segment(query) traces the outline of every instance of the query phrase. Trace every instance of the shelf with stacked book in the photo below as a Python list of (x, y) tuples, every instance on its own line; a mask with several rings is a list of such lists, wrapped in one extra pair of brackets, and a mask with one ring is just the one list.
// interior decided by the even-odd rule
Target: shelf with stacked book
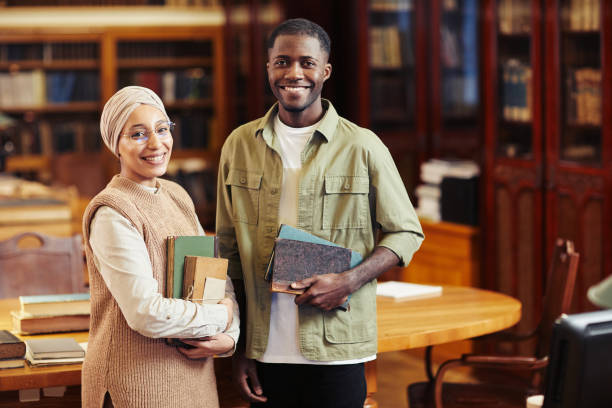
[(214, 107), (213, 84), (215, 77), (212, 55), (215, 44), (209, 39), (176, 39), (163, 41), (159, 40), (138, 40), (131, 39), (117, 41), (118, 88), (130, 85), (141, 85), (153, 90), (162, 98), (170, 115), (177, 126), (173, 133), (175, 149), (190, 148), (206, 149), (210, 147), (212, 129), (214, 118)]
[[(0, 88), (4, 89), (1, 79), (8, 78), (20, 97), (24, 95), (12, 76), (37, 79), (46, 96), (44, 101), (2, 103), (6, 92), (0, 92), (0, 111), (12, 119), (12, 126), (0, 133), (2, 153), (14, 163), (32, 155), (49, 158), (51, 164), (67, 155), (98, 155), (100, 159), (90, 163), (103, 179), (100, 188), (119, 170), (115, 158), (101, 147), (99, 129), (99, 118), (104, 102), (122, 86), (137, 85), (149, 87), (160, 95), (170, 117), (176, 124), (174, 157), (203, 159), (207, 161), (217, 155), (228, 132), (225, 85), (224, 16), (223, 9), (216, 7), (175, 8), (171, 7), (114, 7), (45, 9), (12, 7), (3, 10), (0, 16)], [(197, 208), (207, 207), (202, 213), (211, 214), (210, 205), (195, 202)], [(45, 174), (54, 174), (52, 165)], [(210, 226), (211, 220), (201, 220)]]

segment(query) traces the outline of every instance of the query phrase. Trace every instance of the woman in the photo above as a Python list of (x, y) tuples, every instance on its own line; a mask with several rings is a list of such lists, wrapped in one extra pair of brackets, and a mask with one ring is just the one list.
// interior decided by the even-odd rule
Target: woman
[[(107, 101), (102, 112), (100, 128), (104, 144), (120, 159), (121, 171), (89, 204), (85, 212), (83, 223), (91, 296), (91, 319), (88, 348), (82, 372), (82, 398), (84, 407), (112, 406), (119, 407), (219, 407), (211, 355), (233, 352), (238, 335), (238, 314), (231, 281), (226, 281), (226, 298), (218, 304), (200, 305), (186, 300), (165, 298), (166, 242), (167, 236), (204, 234), (191, 200), (185, 190), (175, 183), (158, 178), (165, 173), (171, 155), (173, 142), (171, 133), (173, 126), (159, 97), (147, 88), (130, 86), (120, 90)], [(175, 348), (167, 345), (163, 338), (200, 339), (183, 341), (193, 348)]]

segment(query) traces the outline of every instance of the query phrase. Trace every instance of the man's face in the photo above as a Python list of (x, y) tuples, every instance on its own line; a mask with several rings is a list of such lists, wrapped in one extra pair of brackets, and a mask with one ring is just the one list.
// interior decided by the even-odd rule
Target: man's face
[(331, 71), (327, 53), (321, 49), (318, 39), (305, 35), (280, 35), (275, 40), (274, 47), (268, 50), (269, 58), (267, 65), (268, 78), (271, 89), (283, 109), (290, 113), (300, 113), (308, 115), (309, 111), (317, 111), (321, 106), (313, 106), (314, 102), (319, 100), (324, 82), (330, 77)]

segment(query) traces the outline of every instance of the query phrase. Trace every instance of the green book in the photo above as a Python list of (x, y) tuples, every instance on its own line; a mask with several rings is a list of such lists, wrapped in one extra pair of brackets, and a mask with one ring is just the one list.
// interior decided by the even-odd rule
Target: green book
[(194, 256), (217, 257), (218, 253), (217, 239), (216, 236), (170, 236), (167, 240), (167, 266), (166, 289), (166, 297), (171, 298), (182, 298), (185, 256)]

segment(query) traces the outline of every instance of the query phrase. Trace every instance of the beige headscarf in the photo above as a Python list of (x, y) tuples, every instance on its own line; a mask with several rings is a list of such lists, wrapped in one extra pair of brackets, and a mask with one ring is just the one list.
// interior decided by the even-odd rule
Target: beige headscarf
[(100, 129), (103, 141), (109, 149), (115, 156), (119, 157), (118, 144), (119, 138), (122, 130), (129, 117), (135, 108), (142, 104), (150, 105), (157, 108), (169, 119), (161, 99), (150, 89), (138, 86), (127, 86), (118, 91), (106, 102), (101, 116), (100, 125)]

